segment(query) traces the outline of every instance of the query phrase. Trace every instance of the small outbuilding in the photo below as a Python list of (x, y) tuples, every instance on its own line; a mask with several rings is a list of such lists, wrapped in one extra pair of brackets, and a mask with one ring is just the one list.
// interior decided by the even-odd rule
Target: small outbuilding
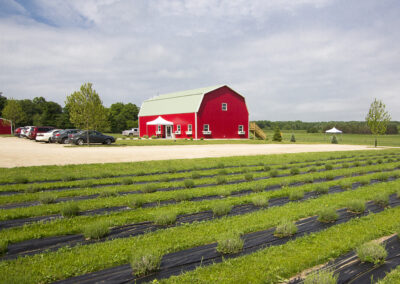
[(12, 133), (12, 127), (10, 121), (0, 118), (0, 135), (4, 135), (7, 134), (11, 135)]
[(226, 85), (217, 86), (161, 95), (144, 101), (139, 112), (139, 126), (140, 138), (146, 135), (150, 137), (154, 135), (162, 138), (225, 139), (247, 139), (249, 136), (249, 114), (244, 97)]
[(343, 131), (336, 129), (334, 126), (333, 128), (325, 131), (326, 133), (333, 134), (341, 134), (342, 132)]

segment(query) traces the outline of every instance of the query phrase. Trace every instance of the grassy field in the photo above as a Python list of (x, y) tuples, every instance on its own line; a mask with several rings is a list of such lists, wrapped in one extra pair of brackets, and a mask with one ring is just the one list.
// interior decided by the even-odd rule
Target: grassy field
[[(294, 154), (132, 163), (55, 166), (0, 169), (0, 250), (3, 254), (0, 260), (1, 283), (47, 283), (75, 276), (91, 277), (89, 273), (111, 268), (125, 267), (131, 280), (151, 281), (160, 274), (139, 277), (138, 267), (143, 268), (142, 257), (167, 260), (175, 254), (182, 254), (183, 261), (191, 250), (218, 243), (218, 248), (230, 243), (232, 236), (243, 236), (265, 230), (272, 230), (283, 222), (294, 222), (320, 214), (324, 209), (339, 210), (357, 199), (364, 203), (372, 200), (384, 200), (390, 194), (396, 193), (400, 187), (400, 148), (377, 151), (366, 151)], [(364, 242), (393, 232), (399, 224), (400, 208), (393, 208), (374, 214), (365, 209), (365, 216), (339, 224), (332, 223), (324, 230), (303, 236), (294, 234), (292, 241), (240, 255), (232, 254), (228, 259), (171, 277), (160, 277), (160, 282), (185, 283), (211, 283), (215, 282), (234, 283), (248, 283), (279, 282), (305, 269), (346, 253)], [(169, 270), (158, 263), (154, 269)], [(229, 254), (230, 246), (221, 251)]]
[[(332, 139), (332, 135), (328, 135), (321, 133), (308, 133), (305, 131), (282, 131), (283, 141), (281, 142), (276, 142), (272, 141), (272, 131), (266, 130), (267, 137), (266, 141), (250, 139), (248, 140), (195, 140), (175, 139), (177, 140), (169, 139), (158, 139), (154, 140), (152, 139), (130, 140), (120, 134), (108, 134), (117, 138), (121, 138), (125, 140), (118, 140), (116, 144), (119, 145), (135, 146), (154, 145), (194, 145), (217, 144), (258, 144), (271, 143), (269, 144), (280, 143), (291, 144), (290, 140), (293, 133), (296, 139), (296, 143), (310, 144), (314, 143), (323, 144), (330, 144)], [(374, 146), (375, 137), (373, 135), (363, 134), (340, 134), (342, 135), (337, 135), (338, 143), (341, 144), (366, 145)], [(378, 137), (378, 146), (389, 146), (400, 147), (400, 135), (384, 135)]]

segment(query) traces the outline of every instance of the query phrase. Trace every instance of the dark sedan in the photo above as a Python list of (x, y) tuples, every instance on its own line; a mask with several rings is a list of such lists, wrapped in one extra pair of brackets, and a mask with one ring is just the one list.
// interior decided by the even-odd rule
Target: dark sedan
[(62, 144), (66, 144), (69, 142), (68, 139), (70, 134), (72, 134), (80, 132), (82, 130), (76, 129), (67, 129), (60, 131), (61, 132), (55, 134), (52, 138), (52, 141), (55, 142)]
[[(97, 131), (90, 130), (89, 133), (89, 142), (92, 143), (100, 143), (110, 145), (111, 143), (115, 143), (115, 138), (111, 136), (105, 135)], [(81, 132), (71, 135), (73, 137), (70, 137), (69, 142), (78, 145), (82, 145), (86, 143), (87, 143), (87, 131), (81, 131)]]

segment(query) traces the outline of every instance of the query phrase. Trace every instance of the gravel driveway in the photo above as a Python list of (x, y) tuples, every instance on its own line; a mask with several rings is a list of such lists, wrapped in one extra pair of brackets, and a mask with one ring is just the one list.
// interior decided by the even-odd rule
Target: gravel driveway
[(234, 156), (269, 154), (313, 152), (363, 150), (372, 149), (368, 146), (354, 145), (324, 144), (229, 144), (207, 145), (161, 146), (136, 146), (114, 147), (71, 147), (58, 144), (45, 144), (32, 141), (25, 139), (13, 138), (0, 138), (0, 167), (38, 166), (45, 165), (83, 164), (92, 163), (129, 162), (153, 160), (183, 159), (194, 158)]

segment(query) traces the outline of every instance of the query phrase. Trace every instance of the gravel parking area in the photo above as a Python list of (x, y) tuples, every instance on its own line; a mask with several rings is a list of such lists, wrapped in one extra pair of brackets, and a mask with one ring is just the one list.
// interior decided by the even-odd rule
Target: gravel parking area
[(0, 138), (0, 167), (9, 167), (32, 166), (100, 163), (123, 162), (130, 162), (154, 160), (182, 159), (195, 158), (253, 155), (290, 153), (313, 152), (340, 151), (363, 150), (369, 150), (374, 149), (369, 146), (356, 145), (324, 144), (229, 144), (207, 145), (165, 146), (141, 146), (111, 147), (73, 147), (57, 144), (50, 144), (40, 143), (24, 139), (10, 137), (8, 138)]

